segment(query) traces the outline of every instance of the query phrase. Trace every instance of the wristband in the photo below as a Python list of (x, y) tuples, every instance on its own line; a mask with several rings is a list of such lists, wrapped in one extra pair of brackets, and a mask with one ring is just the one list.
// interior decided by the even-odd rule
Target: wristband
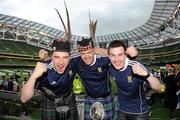
[(149, 73), (145, 76), (144, 77), (145, 79), (146, 77), (146, 79), (150, 77), (150, 72), (147, 72)]

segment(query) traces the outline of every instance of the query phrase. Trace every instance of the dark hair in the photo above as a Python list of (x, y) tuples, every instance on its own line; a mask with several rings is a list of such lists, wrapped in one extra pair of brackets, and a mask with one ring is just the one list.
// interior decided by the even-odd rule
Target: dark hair
[(71, 51), (70, 46), (70, 45), (69, 41), (68, 41), (54, 40), (52, 46), (51, 45), (52, 49), (52, 52), (58, 51), (65, 52), (70, 52)]
[(122, 47), (123, 47), (126, 52), (126, 47), (124, 43), (120, 40), (115, 40), (111, 42), (110, 42), (108, 46), (108, 53), (109, 55), (109, 51), (111, 48)]

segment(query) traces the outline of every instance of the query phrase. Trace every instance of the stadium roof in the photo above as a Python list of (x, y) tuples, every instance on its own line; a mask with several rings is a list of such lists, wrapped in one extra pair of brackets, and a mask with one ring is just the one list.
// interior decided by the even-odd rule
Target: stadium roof
[[(177, 36), (180, 32), (179, 33), (180, 25), (180, 1), (178, 0), (155, 0), (153, 10), (149, 19), (146, 23), (132, 30), (124, 32), (98, 36), (97, 35), (95, 39), (96, 43), (102, 43), (106, 44), (111, 41), (114, 40), (120, 39), (121, 40), (127, 41), (132, 45), (136, 45), (140, 47), (142, 47), (152, 45), (156, 45), (169, 39), (169, 38), (173, 38)], [(65, 37), (65, 33), (63, 31), (41, 24), (36, 22), (30, 21), (12, 16), (4, 15), (5, 14), (0, 14), (0, 32), (5, 32), (11, 30), (11, 32), (22, 35), (27, 36), (27, 35), (31, 37), (23, 37), (31, 41), (31, 39), (29, 38), (34, 38), (39, 39), (36, 41), (40, 44), (48, 45), (50, 43), (55, 39), (61, 37)], [(75, 35), (73, 35), (72, 38), (74, 42), (75, 42), (81, 39), (81, 36)], [(16, 28), (14, 31), (7, 27)], [(1, 33), (0, 37), (4, 37)]]

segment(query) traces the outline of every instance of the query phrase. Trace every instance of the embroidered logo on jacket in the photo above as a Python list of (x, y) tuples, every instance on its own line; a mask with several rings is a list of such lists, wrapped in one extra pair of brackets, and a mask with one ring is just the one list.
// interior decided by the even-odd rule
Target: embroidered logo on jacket
[(102, 68), (100, 67), (98, 67), (98, 72), (101, 73), (102, 72)]
[(129, 83), (132, 82), (132, 77), (133, 76), (129, 75), (128, 74), (127, 79)]

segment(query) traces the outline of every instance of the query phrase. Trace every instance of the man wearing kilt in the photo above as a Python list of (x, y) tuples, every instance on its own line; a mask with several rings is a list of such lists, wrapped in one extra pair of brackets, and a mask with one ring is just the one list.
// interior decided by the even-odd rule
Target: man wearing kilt
[[(105, 120), (109, 120), (113, 119), (114, 108), (113, 103), (113, 99), (111, 93), (110, 76), (109, 78), (108, 66), (109, 62), (108, 57), (103, 57), (99, 56), (94, 53), (94, 45), (92, 39), (90, 38), (84, 39), (84, 38), (80, 41), (78, 41), (78, 48), (80, 55), (80, 57), (73, 58), (75, 59), (79, 59), (77, 64), (78, 68), (77, 66), (78, 71), (77, 72), (81, 78), (85, 87), (86, 93), (85, 101), (84, 120), (98, 119), (101, 120), (101, 119)], [(96, 113), (97, 111), (94, 107), (95, 104), (99, 104), (100, 107), (101, 105), (101, 109), (97, 108), (98, 110), (102, 112)]]
[(21, 101), (25, 103), (26, 102), (33, 97), (34, 91), (34, 89), (40, 90), (42, 93), (42, 114), (41, 119), (44, 120), (78, 120), (78, 114), (74, 96), (72, 90), (73, 82), (76, 70), (76, 66), (70, 62), (70, 48), (69, 41), (57, 41), (55, 40), (52, 45), (52, 49), (53, 51), (52, 55), (52, 59), (49, 60), (43, 63), (41, 62), (37, 62), (36, 66), (32, 74), (26, 83), (23, 87), (21, 93)]

